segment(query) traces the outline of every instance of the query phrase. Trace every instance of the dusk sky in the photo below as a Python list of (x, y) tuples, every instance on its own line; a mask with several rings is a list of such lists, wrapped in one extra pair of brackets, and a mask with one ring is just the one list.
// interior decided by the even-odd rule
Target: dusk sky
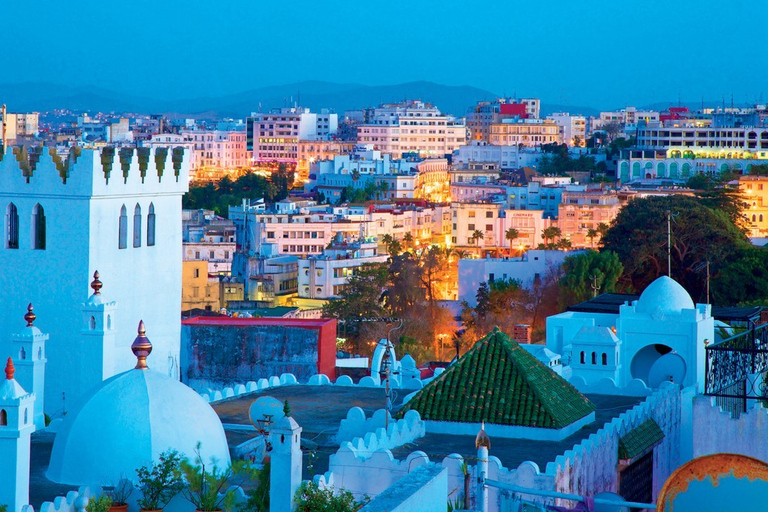
[(768, 101), (768, 11), (763, 0), (624, 0), (620, 1), (560, 0), (519, 2), (507, 0), (410, 0), (406, 1), (296, 0), (292, 2), (180, 0), (114, 2), (87, 0), (78, 2), (2, 0), (0, 39), (4, 62), (0, 83), (33, 82), (97, 86), (137, 95), (179, 98), (236, 93), (262, 86), (313, 80), (379, 85), (424, 80), (451, 85), (472, 85), (499, 94), (540, 97), (544, 102), (600, 107), (682, 100), (689, 101), (729, 99), (732, 92), (737, 103)]

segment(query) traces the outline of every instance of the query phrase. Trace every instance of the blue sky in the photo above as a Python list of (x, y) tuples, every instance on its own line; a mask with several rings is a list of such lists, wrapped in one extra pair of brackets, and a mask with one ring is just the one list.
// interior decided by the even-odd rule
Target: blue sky
[(768, 11), (764, 0), (553, 0), (543, 1), (491, 0), (296, 0), (288, 1), (242, 0), (134, 0), (126, 3), (103, 0), (59, 1), (0, 0), (0, 48), (3, 54), (0, 83), (28, 81), (103, 87), (128, 93), (166, 98), (230, 94), (262, 86), (314, 80), (381, 85), (423, 79), (451, 85), (472, 85), (500, 94), (541, 97), (545, 102), (604, 107), (662, 101), (717, 99), (734, 94), (736, 102), (768, 101)]

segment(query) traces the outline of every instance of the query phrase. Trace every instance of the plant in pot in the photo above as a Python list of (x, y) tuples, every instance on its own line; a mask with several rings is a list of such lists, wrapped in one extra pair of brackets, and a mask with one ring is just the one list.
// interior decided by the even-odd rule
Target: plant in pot
[(254, 479), (258, 474), (258, 470), (254, 469), (244, 460), (234, 461), (229, 467), (222, 469), (216, 465), (216, 460), (211, 460), (209, 465), (205, 463), (200, 452), (201, 443), (197, 443), (194, 459), (182, 460), (180, 466), (186, 484), (182, 490), (184, 497), (195, 506), (198, 512), (207, 512), (232, 511), (235, 505), (235, 494), (229, 487), (240, 485), (246, 481)]
[(143, 511), (160, 511), (185, 487), (180, 470), (181, 456), (175, 450), (168, 450), (160, 454), (156, 463), (152, 463), (136, 470), (138, 481), (138, 488), (142, 496), (138, 501), (139, 508)]
[(112, 504), (112, 500), (109, 495), (104, 494), (100, 494), (102, 495), (92, 497), (89, 499), (85, 509), (88, 512), (108, 512)]
[(111, 499), (112, 503), (109, 512), (126, 512), (128, 508), (127, 500), (133, 492), (133, 488), (131, 484), (128, 480), (121, 478), (118, 482), (107, 494)]

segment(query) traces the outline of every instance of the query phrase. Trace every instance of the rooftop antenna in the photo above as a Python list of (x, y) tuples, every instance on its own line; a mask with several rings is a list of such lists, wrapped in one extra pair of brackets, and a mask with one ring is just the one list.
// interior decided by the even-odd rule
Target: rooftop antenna
[(6, 137), (7, 117), (7, 113), (6, 104), (2, 104), (2, 110), (1, 108), (2, 118), (2, 137), (0, 138), (0, 142), (2, 142), (2, 146), (5, 151), (6, 145)]
[(667, 249), (668, 277), (672, 278), (671, 277), (671, 222), (673, 217), (678, 214), (672, 214), (671, 210), (667, 210)]

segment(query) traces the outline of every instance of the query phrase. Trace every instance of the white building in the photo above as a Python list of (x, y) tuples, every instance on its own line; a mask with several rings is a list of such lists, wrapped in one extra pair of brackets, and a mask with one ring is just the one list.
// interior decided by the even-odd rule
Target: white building
[(60, 413), (70, 407), (84, 392), (102, 380), (132, 366), (130, 351), (119, 351), (114, 360), (97, 365), (80, 366), (83, 356), (96, 349), (89, 346), (89, 337), (79, 334), (84, 330), (82, 305), (89, 297), (89, 283), (95, 270), (101, 273), (107, 295), (121, 304), (121, 319), (112, 325), (118, 341), (128, 339), (132, 326), (142, 319), (155, 325), (155, 370), (177, 377), (180, 338), (181, 274), (181, 196), (188, 190), (188, 162), (182, 150), (148, 149), (146, 156), (131, 148), (103, 148), (99, 151), (74, 149), (65, 160), (51, 151), (43, 151), (39, 161), (25, 164), (31, 171), (22, 170), (18, 161), (7, 153), (0, 163), (0, 210), (5, 218), (0, 246), (0, 267), (4, 271), (0, 299), (4, 306), (0, 314), (0, 332), (17, 332), (19, 323), (18, 312), (23, 311), (30, 302), (34, 304), (40, 328), (51, 335), (47, 350), (45, 405), (48, 414)]
[(696, 386), (700, 392), (704, 382), (706, 344), (714, 341), (714, 321), (711, 315), (711, 306), (707, 304), (695, 304), (682, 286), (667, 276), (662, 276), (650, 284), (643, 292), (638, 300), (621, 306), (618, 314), (570, 311), (547, 318), (547, 347), (554, 352), (562, 354), (564, 363), (569, 364), (572, 370), (572, 376), (588, 384), (594, 384), (605, 378), (611, 378), (617, 386), (626, 386), (632, 379), (639, 379), (650, 388), (658, 388), (662, 382), (671, 381), (684, 386)]
[(443, 114), (435, 107), (420, 101), (410, 101), (399, 104), (385, 104), (372, 110), (365, 123), (358, 126), (358, 144), (372, 144), (374, 148), (397, 159), (406, 153), (414, 153), (424, 157), (441, 157), (454, 151), (467, 142), (467, 130), (462, 121)]
[(477, 306), (476, 293), (481, 283), (509, 279), (519, 280), (524, 288), (531, 288), (536, 281), (543, 282), (548, 272), (552, 272), (561, 266), (566, 257), (579, 253), (579, 251), (529, 250), (520, 257), (512, 258), (460, 259), (459, 264), (458, 300), (467, 302), (472, 307)]
[(566, 112), (559, 112), (547, 116), (547, 119), (555, 122), (559, 127), (562, 141), (569, 146), (577, 146), (584, 147), (586, 143), (586, 117), (579, 115), (572, 115)]
[(491, 144), (481, 141), (473, 141), (468, 145), (464, 145), (458, 148), (458, 151), (454, 157), (453, 164), (460, 167), (463, 164), (467, 165), (471, 163), (492, 163), (497, 165), (501, 169), (517, 169), (523, 167), (537, 167), (543, 153), (535, 148), (521, 147), (517, 145), (499, 145)]
[(503, 119), (500, 123), (491, 125), (490, 129), (489, 140), (490, 144), (507, 146), (510, 145), (520, 145), (532, 147), (537, 147), (545, 144), (558, 143), (562, 142), (559, 126), (553, 121), (549, 120), (516, 118)]
[(346, 242), (340, 236), (320, 255), (299, 260), (298, 283), (298, 294), (299, 298), (316, 299), (329, 299), (338, 297), (346, 285), (349, 278), (353, 276), (360, 266), (371, 263), (383, 263), (387, 261), (389, 255), (379, 252), (379, 243), (374, 239)]
[[(550, 221), (544, 218), (544, 212), (540, 210), (517, 210), (505, 209), (504, 204), (490, 203), (464, 203), (452, 202), (451, 207), (451, 245), (480, 252), (489, 251), (495, 254), (502, 252), (509, 253), (523, 249), (534, 247), (543, 242), (541, 235), (543, 230), (549, 226)], [(511, 241), (506, 239), (506, 232), (511, 228), (517, 229), (519, 237)], [(483, 238), (477, 239), (473, 238), (476, 230), (483, 234)]]
[(309, 109), (293, 107), (272, 110), (268, 113), (253, 113), (246, 121), (246, 148), (254, 162), (264, 162), (297, 163), (299, 159), (299, 141), (308, 141), (327, 140), (336, 134), (338, 130), (338, 115), (323, 108), (319, 113), (312, 113)]

